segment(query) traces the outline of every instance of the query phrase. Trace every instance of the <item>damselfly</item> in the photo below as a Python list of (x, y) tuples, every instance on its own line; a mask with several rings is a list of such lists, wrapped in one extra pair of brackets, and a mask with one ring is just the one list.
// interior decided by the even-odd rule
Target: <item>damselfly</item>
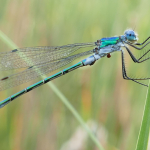
[[(84, 43), (74, 44), (62, 46), (52, 47), (48, 46), (42, 47), (33, 47), (21, 48), (13, 50), (9, 52), (0, 52), (0, 70), (7, 70), (21, 68), (28, 68), (23, 71), (0, 79), (0, 91), (5, 90), (9, 88), (14, 87), (34, 79), (39, 76), (44, 75), (64, 66), (76, 59), (80, 57), (92, 54), (92, 55), (72, 66), (65, 69), (34, 84), (15, 94), (11, 96), (0, 102), (0, 108), (1, 108), (13, 100), (37, 87), (46, 83), (67, 73), (76, 69), (83, 66), (92, 65), (99, 59), (106, 56), (109, 58), (113, 52), (120, 51), (122, 60), (122, 70), (123, 78), (127, 80), (131, 80), (142, 85), (148, 86), (138, 81), (140, 80), (146, 80), (150, 79), (150, 78), (133, 78), (127, 75), (124, 59), (124, 52), (122, 48), (124, 47), (129, 54), (132, 59), (134, 63), (141, 63), (149, 59), (150, 57), (144, 58), (149, 52), (150, 50), (146, 51), (140, 58), (136, 58), (127, 46), (128, 45), (138, 50), (142, 50), (144, 47), (150, 43), (149, 37), (142, 43), (137, 43), (138, 38), (136, 33), (132, 30), (126, 30), (124, 34), (120, 36), (114, 37), (103, 38), (92, 43)], [(92, 47), (93, 45), (95, 48), (87, 51), (72, 55), (71, 54), (76, 51), (82, 48), (88, 47)]]

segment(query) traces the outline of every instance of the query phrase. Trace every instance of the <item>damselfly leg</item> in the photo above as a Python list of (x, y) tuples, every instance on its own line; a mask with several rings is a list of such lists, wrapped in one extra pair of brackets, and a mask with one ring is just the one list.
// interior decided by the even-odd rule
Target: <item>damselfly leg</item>
[[(132, 58), (132, 59), (135, 63), (141, 63), (147, 60), (150, 59), (150, 57), (146, 58), (147, 59), (141, 60), (144, 56), (147, 55), (148, 52), (149, 52), (150, 50), (147, 51), (146, 53), (144, 53), (141, 57), (137, 59), (137, 58), (132, 54), (132, 52), (129, 50), (129, 48), (125, 46), (125, 47), (131, 58)], [(141, 60), (141, 61), (140, 60)]]
[(146, 80), (150, 79), (150, 78), (133, 78), (128, 76), (126, 70), (124, 59), (124, 55), (123, 51), (121, 51), (122, 61), (122, 72), (123, 78), (127, 80), (131, 80), (135, 82), (148, 87), (147, 85), (137, 81), (135, 80)]
[(133, 45), (142, 45), (147, 41), (150, 39), (150, 37), (148, 37), (144, 42), (140, 43), (136, 43)]
[(132, 44), (128, 42), (124, 42), (129, 45), (131, 45), (129, 46), (136, 48), (134, 49), (140, 50), (144, 48), (144, 47), (150, 43), (150, 41), (146, 43), (146, 44), (141, 47), (134, 46), (137, 44)]
[[(133, 78), (128, 76), (126, 71), (124, 59), (124, 55), (123, 51), (121, 51), (122, 55), (122, 68), (123, 78), (127, 80), (131, 80), (142, 85), (147, 86), (146, 84), (141, 83), (135, 80), (146, 80), (150, 79), (150, 78)], [(137, 63), (141, 63), (146, 61), (150, 59), (150, 57), (148, 57), (142, 60), (141, 59), (145, 57), (143, 56), (146, 56), (150, 51), (150, 49), (145, 52), (141, 57), (137, 58), (134, 56), (130, 49), (126, 46), (125, 47), (126, 49), (133, 61), (133, 62)], [(138, 50), (141, 50), (150, 43), (150, 41), (148, 42), (147, 42), (150, 38), (149, 36), (145, 41), (141, 43), (137, 43), (133, 44), (127, 42), (128, 44)], [(139, 47), (133, 46), (136, 45), (143, 45), (141, 48)], [(142, 44), (146, 44), (144, 45)]]

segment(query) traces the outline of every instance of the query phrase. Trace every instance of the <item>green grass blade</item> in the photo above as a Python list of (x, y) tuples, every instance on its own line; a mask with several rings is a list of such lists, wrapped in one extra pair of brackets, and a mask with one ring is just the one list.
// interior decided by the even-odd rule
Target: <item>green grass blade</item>
[(18, 46), (13, 42), (12, 42), (0, 29), (0, 39), (5, 43), (12, 49), (14, 49)]
[(145, 106), (143, 116), (142, 122), (139, 134), (137, 143), (136, 150), (147, 150), (148, 141), (149, 137), (149, 133), (150, 121), (150, 88), (149, 86), (147, 93)]
[[(100, 143), (96, 137), (91, 131), (82, 118), (70, 103), (69, 101), (60, 91), (52, 82), (49, 82), (47, 83), (48, 85), (55, 93), (66, 106), (71, 112), (78, 121), (86, 131), (92, 140), (97, 146), (100, 150), (104, 150)], [(0, 39), (4, 41), (3, 42), (7, 44), (10, 48), (14, 49), (17, 48), (17, 45), (15, 45), (2, 31), (0, 31)], [(46, 76), (42, 76), (42, 78), (46, 78)]]

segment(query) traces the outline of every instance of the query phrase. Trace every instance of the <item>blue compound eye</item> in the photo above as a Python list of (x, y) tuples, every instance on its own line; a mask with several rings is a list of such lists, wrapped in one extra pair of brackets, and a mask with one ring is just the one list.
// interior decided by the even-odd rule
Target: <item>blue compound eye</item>
[(135, 32), (132, 30), (126, 30), (125, 32), (125, 36), (128, 41), (132, 42), (133, 41), (137, 41), (137, 37)]

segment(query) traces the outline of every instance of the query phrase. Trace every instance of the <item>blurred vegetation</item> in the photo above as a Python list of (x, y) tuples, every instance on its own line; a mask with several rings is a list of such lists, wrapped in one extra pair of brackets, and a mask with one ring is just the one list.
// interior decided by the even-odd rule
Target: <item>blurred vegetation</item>
[[(150, 11), (150, 1), (146, 0), (125, 0), (121, 1), (117, 0), (98, 0), (92, 1), (78, 0), (74, 1), (66, 0), (1, 0), (0, 11), (0, 28), (14, 43), (20, 47), (43, 46), (56, 46), (75, 43), (92, 42), (103, 37), (108, 37), (116, 35), (122, 35), (127, 28), (135, 28), (139, 35), (140, 42), (150, 35), (150, 31), (149, 27), (150, 23), (149, 17)], [(106, 150), (112, 149), (133, 150), (135, 147), (140, 127), (145, 100), (147, 88), (130, 81), (123, 80), (121, 66), (121, 55), (119, 52), (112, 55), (110, 59), (104, 58), (97, 62), (92, 66), (81, 68), (55, 80), (53, 82), (68, 99), (85, 121), (89, 122), (89, 120), (94, 121), (98, 129), (101, 128), (105, 131), (100, 141)], [(30, 150), (37, 149), (48, 149), (52, 150), (61, 149), (66, 142), (73, 136), (80, 125), (75, 119), (68, 109), (63, 105), (59, 99), (46, 84), (19, 98), (7, 106), (0, 110), (0, 150), (21, 150), (26, 149)], [(21, 85), (18, 87), (1, 92), (0, 97), (0, 101), (20, 90), (41, 79), (41, 77), (32, 82)], [(130, 65), (131, 59), (127, 63), (132, 74), (139, 72), (148, 72), (149, 66), (145, 64), (141, 69)], [(82, 145), (82, 149), (87, 150), (96, 150), (97, 148), (90, 139), (86, 139)], [(5, 43), (1, 42), (0, 47), (0, 52), (12, 50)], [(1, 72), (0, 77), (13, 73), (13, 70), (8, 72)], [(74, 144), (81, 139), (77, 138), (74, 142)], [(96, 129), (95, 134), (98, 133)]]

